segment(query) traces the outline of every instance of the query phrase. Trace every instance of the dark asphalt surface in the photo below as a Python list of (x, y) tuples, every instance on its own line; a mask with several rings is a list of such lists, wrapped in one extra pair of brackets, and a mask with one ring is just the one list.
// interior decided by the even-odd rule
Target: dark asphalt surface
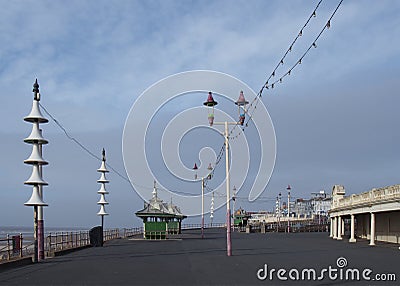
[[(154, 285), (383, 285), (400, 285), (400, 254), (399, 245), (378, 243), (375, 247), (368, 246), (368, 241), (359, 241), (355, 244), (348, 243), (346, 239), (339, 241), (330, 239), (327, 233), (269, 233), (265, 234), (257, 233), (232, 233), (233, 256), (226, 257), (226, 235), (223, 229), (209, 229), (205, 231), (206, 237), (202, 241), (199, 230), (186, 231), (180, 239), (163, 241), (147, 241), (136, 239), (120, 239), (109, 242), (102, 248), (88, 248), (58, 257), (47, 259), (43, 262), (15, 268), (0, 272), (0, 285)], [(317, 280), (322, 270), (330, 266), (338, 276), (336, 280), (329, 279), (328, 272), (324, 272), (323, 280), (315, 281), (303, 280), (294, 282), (289, 276), (289, 272), (296, 276), (296, 268), (301, 278), (302, 269), (316, 269)], [(350, 276), (346, 281), (344, 271), (342, 280), (339, 272), (349, 269), (359, 269), (360, 275), (365, 268), (371, 269), (370, 280), (353, 281)], [(274, 267), (273, 279), (258, 280), (256, 272), (267, 263), (268, 274)], [(390, 274), (396, 274), (397, 281), (373, 281), (375, 274)], [(277, 276), (277, 271), (281, 268), (287, 270), (283, 275), (289, 279), (282, 282)], [(339, 257), (347, 259), (347, 265), (341, 268), (336, 264)], [(259, 275), (264, 276), (264, 270)]]

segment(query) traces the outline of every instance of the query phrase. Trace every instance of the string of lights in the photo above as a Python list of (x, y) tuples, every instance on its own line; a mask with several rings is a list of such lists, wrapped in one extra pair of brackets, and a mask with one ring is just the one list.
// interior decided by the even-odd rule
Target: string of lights
[[(237, 135), (230, 137), (233, 139), (235, 139), (243, 133), (246, 127), (248, 127), (249, 122), (252, 121), (256, 107), (265, 89), (273, 89), (277, 83), (283, 83), (283, 79), (291, 74), (294, 69), (302, 63), (303, 59), (307, 56), (311, 49), (317, 47), (317, 42), (326, 29), (329, 29), (331, 26), (331, 22), (336, 13), (344, 0), (340, 1), (326, 23), (316, 37), (301, 56), (285, 73), (272, 82), (269, 81), (274, 78), (275, 78), (278, 68), (284, 64), (286, 56), (293, 50), (293, 47), (296, 42), (303, 34), (304, 29), (309, 23), (312, 18), (316, 16), (316, 12), (322, 1), (320, 0), (313, 11), (303, 26), (282, 57), (265, 82), (256, 96), (251, 102), (249, 106), (250, 106), (246, 113), (249, 115), (244, 126), (241, 130)], [(237, 126), (236, 124), (229, 133), (232, 135)], [(254, 111), (251, 112), (252, 107), (254, 107)]]
[[(320, 32), (311, 44), (302, 55), (294, 65), (285, 73), (280, 77), (271, 83), (270, 84), (268, 83), (271, 78), (275, 76), (275, 72), (277, 68), (275, 69), (262, 88), (261, 87), (260, 94), (260, 98), (264, 88), (269, 90), (269, 88), (273, 89), (276, 83), (281, 83), (283, 82), (283, 78), (291, 74), (291, 73), (294, 69), (295, 68), (302, 63), (303, 58), (308, 54), (311, 49), (311, 48), (315, 48), (317, 47), (316, 43), (326, 29), (329, 29), (331, 25), (331, 21), (334, 16), (341, 5), (343, 1), (344, 0), (341, 0)], [(278, 66), (284, 64), (282, 60)], [(286, 56), (287, 52), (285, 55)]]
[[(297, 41), (303, 34), (304, 29), (307, 27), (311, 19), (316, 17), (316, 12), (322, 1), (323, 0), (320, 0), (313, 11), (309, 17), (306, 22), (300, 30), (299, 32), (286, 51), (272, 72), (267, 79), (266, 84), (263, 86), (268, 86), (268, 82), (271, 78), (275, 77), (276, 73), (280, 66), (282, 66), (284, 64), (286, 56), (291, 52), (294, 46)], [(260, 91), (260, 96), (261, 96), (263, 89), (262, 87)]]

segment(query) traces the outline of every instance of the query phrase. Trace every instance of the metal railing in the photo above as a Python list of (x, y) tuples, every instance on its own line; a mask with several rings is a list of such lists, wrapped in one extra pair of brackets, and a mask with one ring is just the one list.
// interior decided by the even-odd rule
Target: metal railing
[(135, 228), (124, 228), (123, 231), (123, 236), (121, 237), (126, 238), (132, 237), (136, 235), (143, 234), (143, 227), (137, 227)]
[[(222, 228), (226, 227), (226, 224), (224, 223), (211, 223), (213, 224), (208, 223), (206, 224), (204, 224), (204, 228)], [(185, 229), (201, 229), (201, 224), (183, 224), (182, 226), (182, 230)]]
[(77, 232), (63, 232), (49, 233), (46, 237), (46, 251), (51, 252), (80, 247), (90, 244), (89, 233), (88, 231), (81, 231)]
[[(329, 224), (326, 220), (319, 222), (316, 220), (310, 220), (301, 223), (295, 222), (289, 222), (289, 232), (329, 232)], [(247, 226), (250, 232), (288, 232), (288, 226), (287, 222), (283, 223), (279, 223), (273, 222), (275, 223), (267, 223), (251, 225)], [(235, 227), (234, 229), (240, 232), (247, 231), (246, 227), (240, 226), (242, 227)]]
[[(46, 238), (46, 249), (44, 250), (51, 252), (81, 247), (86, 246), (90, 244), (90, 240), (89, 231), (81, 231), (77, 232), (63, 232), (49, 233)], [(103, 240), (104, 242), (119, 238), (120, 238), (120, 233), (119, 229), (107, 229), (103, 231)]]
[(109, 241), (115, 239), (121, 238), (120, 235), (120, 230), (118, 229), (108, 229), (103, 231), (103, 240), (104, 242)]
[(11, 235), (7, 234), (6, 238), (0, 240), (0, 261), (5, 260), (12, 260), (17, 258), (21, 258), (25, 256), (29, 256), (33, 254), (34, 248), (33, 242), (23, 238), (22, 232), (18, 235)]

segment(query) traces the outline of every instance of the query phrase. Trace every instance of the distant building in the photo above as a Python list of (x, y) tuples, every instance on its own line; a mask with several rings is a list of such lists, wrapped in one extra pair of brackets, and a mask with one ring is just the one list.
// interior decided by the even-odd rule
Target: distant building
[(315, 215), (324, 216), (328, 216), (328, 213), (331, 207), (332, 198), (323, 190), (317, 193), (313, 193), (315, 196), (311, 199), (313, 207), (313, 213), (315, 217)]
[(295, 201), (292, 209), (296, 216), (301, 217), (306, 217), (311, 218), (317, 216), (327, 216), (329, 211), (331, 207), (331, 202), (332, 200), (330, 196), (323, 191), (318, 192), (320, 193), (313, 193), (313, 197), (309, 199), (304, 199), (300, 198)]
[(292, 209), (296, 216), (301, 217), (311, 217), (313, 212), (313, 207), (312, 202), (309, 198), (308, 200), (300, 198), (301, 199), (296, 199), (296, 200)]

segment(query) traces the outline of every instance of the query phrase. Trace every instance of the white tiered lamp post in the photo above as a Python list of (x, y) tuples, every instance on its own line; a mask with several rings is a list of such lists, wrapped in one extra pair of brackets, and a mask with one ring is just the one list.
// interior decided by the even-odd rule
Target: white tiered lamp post
[(214, 215), (214, 191), (212, 194), (211, 204), (210, 211), (210, 223), (211, 227), (212, 227)]
[(276, 230), (278, 233), (278, 229), (279, 215), (279, 200), (277, 195), (276, 200), (275, 214), (276, 216)]
[(288, 212), (287, 229), (288, 234), (290, 231), (290, 194), (291, 188), (289, 184), (287, 188), (288, 194), (288, 204), (287, 208)]
[(230, 198), (230, 185), (229, 162), (229, 134), (228, 125), (243, 125), (245, 120), (246, 106), (248, 103), (244, 97), (243, 91), (241, 90), (238, 101), (234, 104), (238, 105), (239, 117), (238, 122), (227, 122), (229, 121), (221, 122), (214, 122), (214, 108), (218, 103), (214, 100), (211, 91), (208, 95), (207, 101), (203, 103), (209, 110), (208, 115), (208, 119), (210, 126), (215, 125), (224, 125), (225, 151), (226, 175), (226, 199), (227, 211), (226, 215), (227, 235), (227, 257), (232, 255), (231, 230), (231, 221)]
[(43, 201), (42, 186), (49, 184), (42, 179), (41, 166), (49, 163), (42, 158), (41, 150), (41, 146), (48, 143), (48, 141), (42, 137), (41, 131), (39, 127), (39, 123), (46, 123), (49, 121), (40, 113), (39, 102), (40, 100), (39, 85), (36, 78), (33, 88), (34, 97), (31, 111), (29, 115), (23, 118), (24, 120), (33, 124), (31, 134), (23, 141), (32, 145), (32, 152), (29, 158), (23, 161), (24, 163), (32, 165), (33, 168), (32, 173), (28, 180), (24, 182), (24, 184), (33, 186), (33, 189), (31, 197), (24, 205), (34, 207), (34, 253), (33, 262), (44, 259), (44, 229), (43, 212), (42, 207), (48, 205)]
[[(201, 180), (201, 187), (202, 203), (201, 220), (201, 234), (202, 240), (204, 237), (204, 192), (205, 184), (204, 177), (202, 177)], [(207, 175), (207, 179), (211, 179), (211, 172), (213, 169), (211, 165), (211, 163), (210, 162), (206, 170), (209, 170), (209, 174)], [(197, 166), (195, 162), (195, 168), (192, 168), (196, 170), (197, 170)]]
[(279, 233), (280, 224), (280, 220), (282, 211), (281, 200), (281, 193), (279, 193), (278, 196), (278, 205), (279, 209), (278, 218), (278, 231)]
[(234, 225), (235, 227), (235, 221), (236, 215), (235, 210), (236, 212), (236, 194), (237, 190), (235, 186), (233, 188), (233, 198), (232, 196), (233, 202), (233, 221), (234, 219), (233, 224), (233, 231), (235, 230)]
[(110, 182), (106, 179), (105, 173), (109, 172), (106, 167), (105, 161), (106, 163), (105, 151), (103, 147), (102, 154), (102, 162), (100, 167), (97, 171), (101, 173), (100, 179), (96, 181), (101, 184), (100, 190), (96, 193), (100, 194), (100, 200), (96, 203), (100, 205), (100, 209), (97, 215), (101, 216), (101, 222), (102, 232), (104, 228), (104, 216), (109, 214), (105, 211), (105, 205), (109, 203), (105, 200), (105, 195), (109, 193), (106, 191), (105, 184)]
[(202, 206), (201, 223), (201, 237), (203, 240), (204, 236), (204, 186), (205, 188), (204, 181), (204, 177), (202, 177), (201, 180), (201, 185), (202, 201)]

